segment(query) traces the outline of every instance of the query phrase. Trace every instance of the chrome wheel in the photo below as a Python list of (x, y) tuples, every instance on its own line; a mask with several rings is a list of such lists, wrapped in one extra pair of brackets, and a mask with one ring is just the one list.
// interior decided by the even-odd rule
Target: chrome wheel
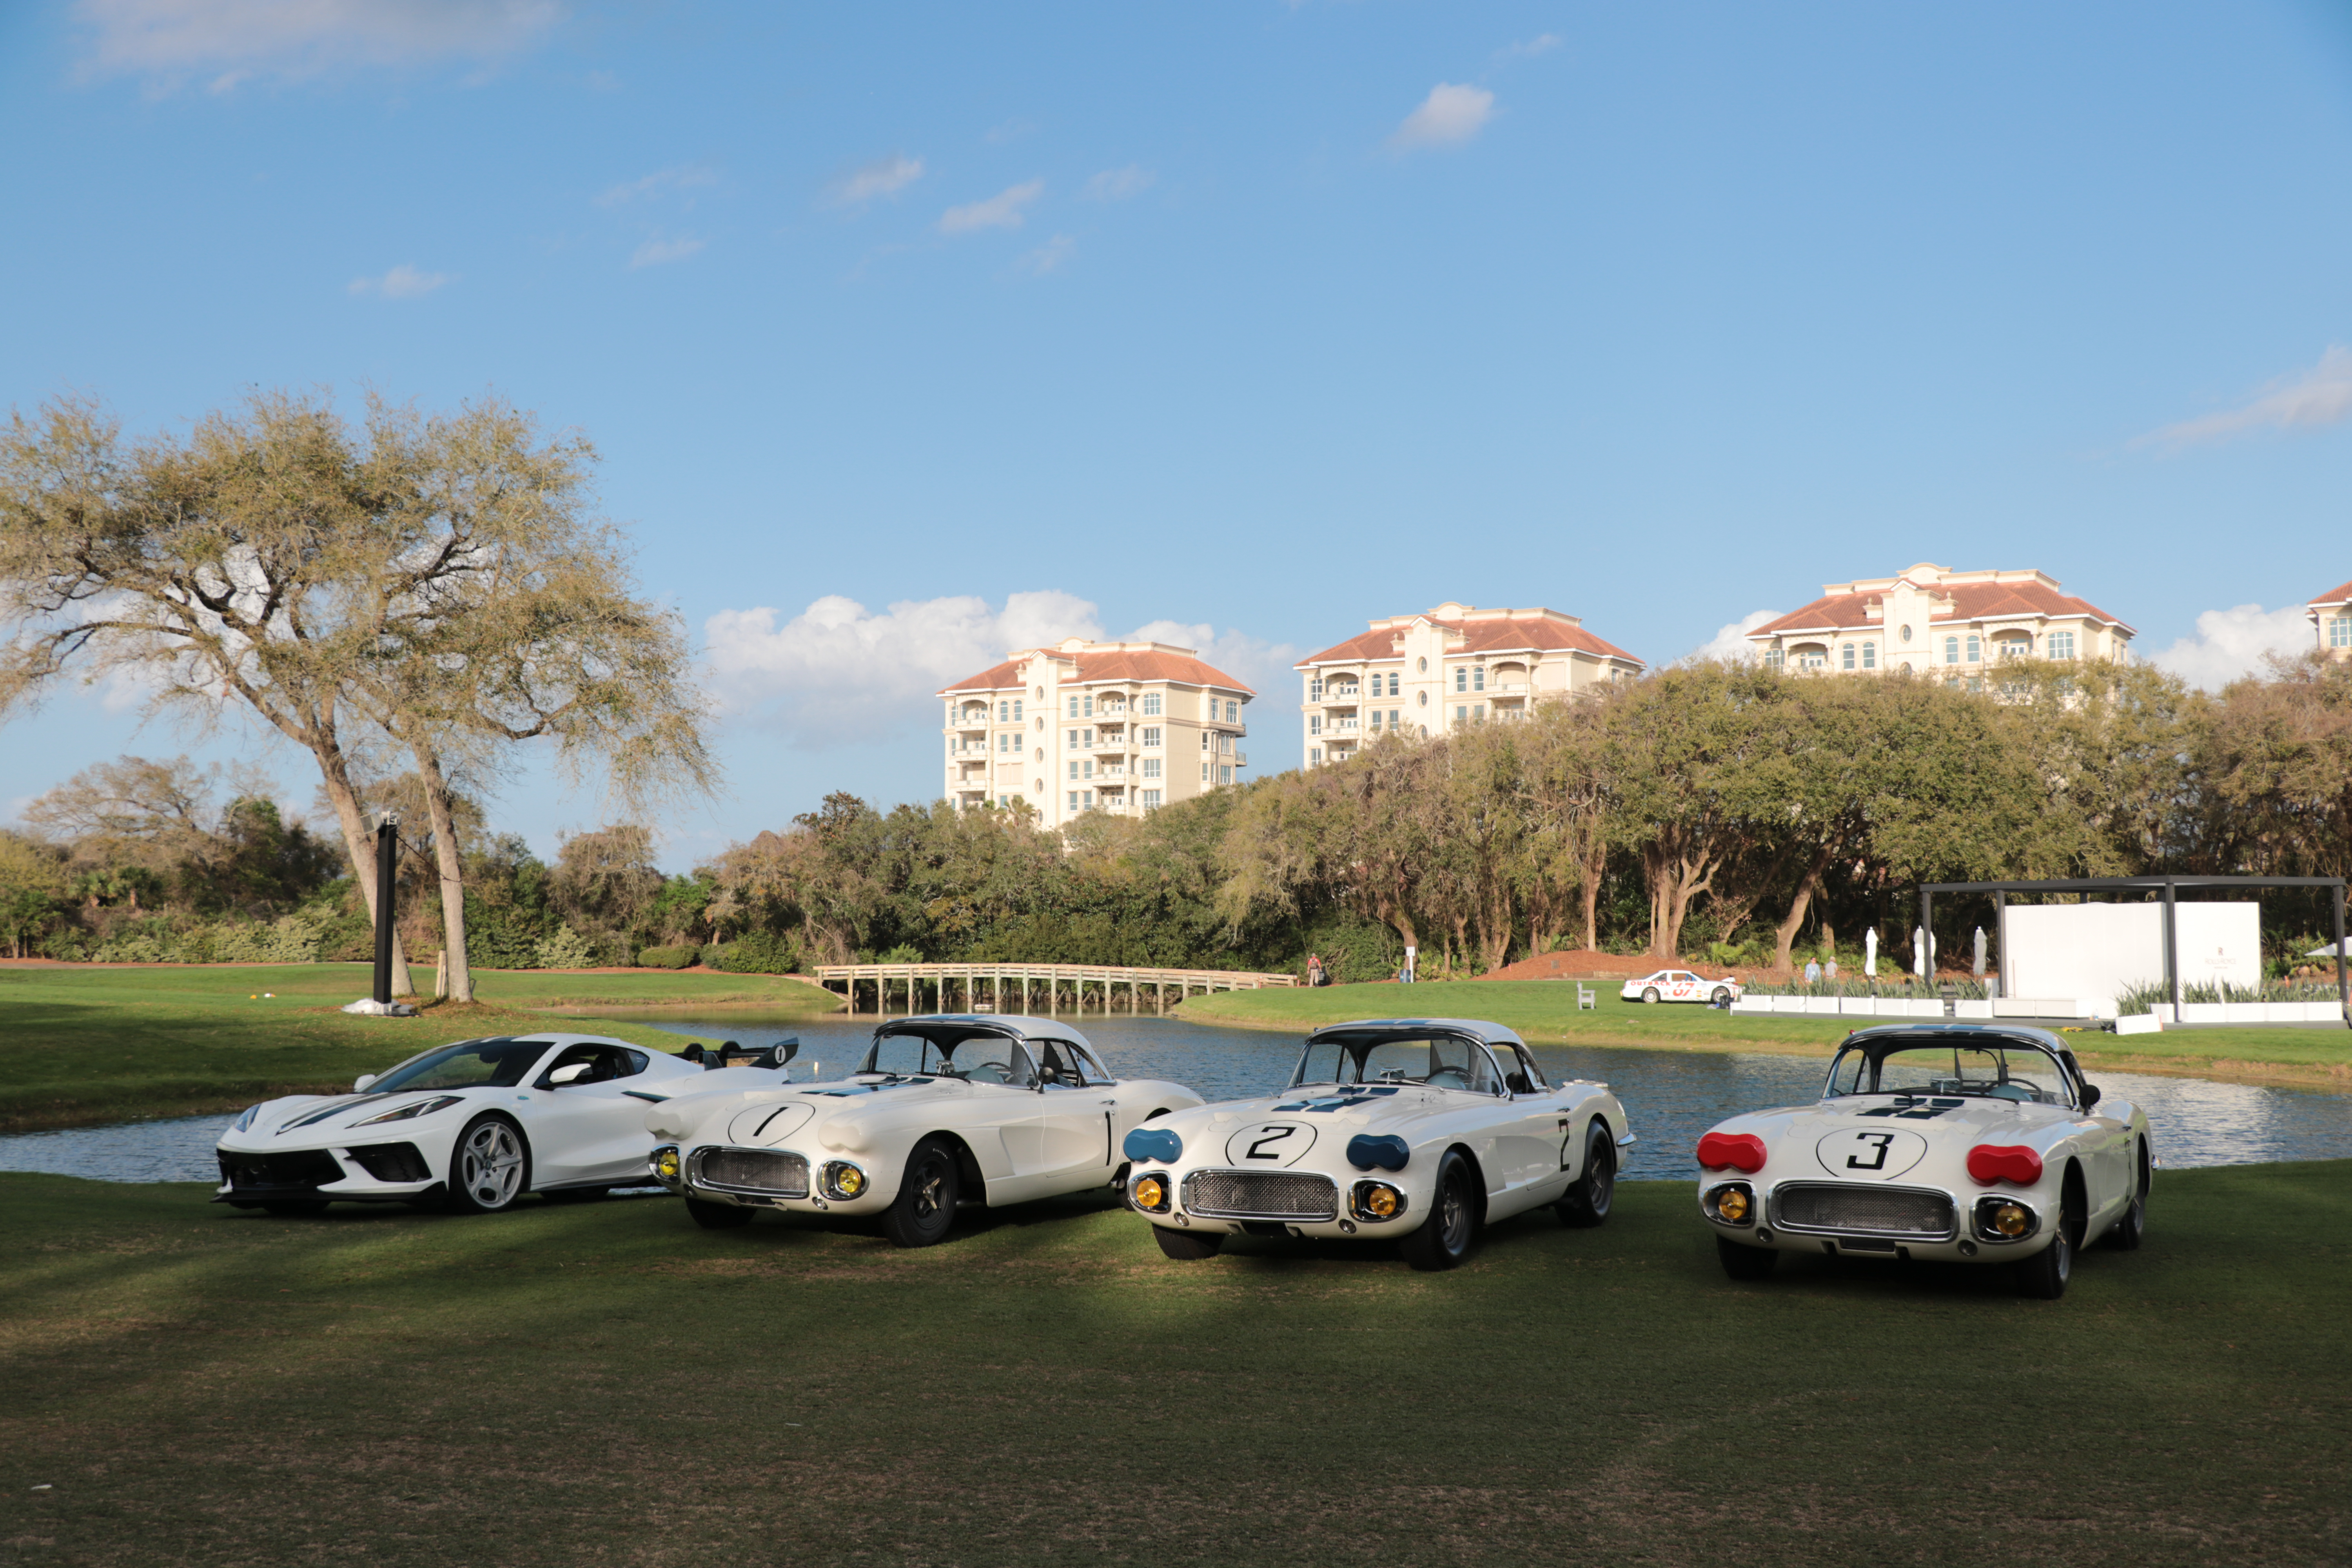
[(464, 1211), (478, 1213), (497, 1212), (509, 1206), (527, 1186), (528, 1156), (518, 1128), (501, 1118), (486, 1117), (468, 1127), (460, 1138), (453, 1155), (450, 1185), (453, 1202)]

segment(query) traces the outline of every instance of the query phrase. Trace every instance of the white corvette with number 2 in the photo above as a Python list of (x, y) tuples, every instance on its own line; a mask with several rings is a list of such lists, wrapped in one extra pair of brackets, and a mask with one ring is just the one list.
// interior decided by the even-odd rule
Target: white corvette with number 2
[(1569, 1226), (1597, 1226), (1608, 1218), (1622, 1148), (1634, 1142), (1623, 1107), (1605, 1084), (1580, 1080), (1549, 1085), (1518, 1036), (1496, 1023), (1456, 1019), (1390, 1019), (1333, 1025), (1308, 1035), (1289, 1087), (1278, 1094), (1201, 1107), (1151, 1121), (1126, 1136), (1128, 1205), (1148, 1220), (1165, 1256), (1186, 1260), (1213, 1257), (1230, 1235), (1395, 1240), (1414, 1268), (1448, 1269), (1465, 1258), (1481, 1225), (1549, 1205)]

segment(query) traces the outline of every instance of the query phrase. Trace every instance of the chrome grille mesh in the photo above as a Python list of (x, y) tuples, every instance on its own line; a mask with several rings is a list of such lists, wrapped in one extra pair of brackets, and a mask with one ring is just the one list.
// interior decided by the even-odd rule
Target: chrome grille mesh
[(1849, 1232), (1914, 1237), (1923, 1239), (1948, 1238), (1956, 1233), (1955, 1208), (1948, 1195), (1930, 1192), (1811, 1184), (1783, 1185), (1774, 1192), (1772, 1221), (1784, 1230)]
[(1338, 1216), (1338, 1191), (1328, 1177), (1303, 1173), (1210, 1170), (1196, 1172), (1185, 1177), (1182, 1189), (1183, 1206), (1190, 1212), (1211, 1217), (1330, 1221)]
[(809, 1193), (809, 1165), (804, 1156), (797, 1153), (763, 1150), (721, 1148), (706, 1150), (699, 1157), (700, 1184), (719, 1189), (787, 1197), (806, 1197)]

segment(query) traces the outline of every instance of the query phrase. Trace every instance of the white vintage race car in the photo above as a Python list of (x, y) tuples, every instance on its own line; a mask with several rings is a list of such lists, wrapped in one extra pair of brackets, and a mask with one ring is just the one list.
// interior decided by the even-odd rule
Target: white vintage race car
[(655, 1175), (681, 1195), (696, 1222), (712, 1229), (747, 1223), (762, 1208), (837, 1215), (881, 1215), (887, 1237), (900, 1247), (929, 1246), (947, 1237), (961, 1201), (997, 1206), (1109, 1185), (1118, 1171), (1119, 1141), (1147, 1121), (1202, 1103), (1193, 1091), (1167, 1080), (1112, 1079), (1081, 1034), (1055, 1019), (996, 1015), (937, 1015), (884, 1023), (849, 1080), (678, 1098), (647, 1111), (642, 1124), (664, 1143), (655, 1152)]
[(1181, 1260), (1213, 1257), (1230, 1234), (1395, 1239), (1414, 1268), (1445, 1269), (1463, 1260), (1482, 1224), (1549, 1204), (1570, 1226), (1599, 1226), (1610, 1214), (1620, 1149), (1634, 1142), (1623, 1108), (1606, 1085), (1579, 1080), (1549, 1086), (1515, 1033), (1491, 1022), (1452, 1019), (1362, 1020), (1328, 1026), (1308, 1036), (1289, 1087), (1281, 1094), (1211, 1105), (1158, 1120), (1127, 1135), (1129, 1206), (1147, 1218), (1164, 1254)]
[(1819, 1104), (1748, 1113), (1722, 1122), (1698, 1141), (1700, 1211), (1715, 1231), (1723, 1268), (1736, 1279), (1769, 1276), (1780, 1251), (2008, 1265), (2022, 1294), (2053, 1300), (2064, 1292), (2078, 1250), (2102, 1236), (2122, 1250), (2139, 1247), (2155, 1159), (2145, 1113), (2085, 1082), (2073, 1054), (2058, 1037), (2037, 1029), (1963, 1024), (1924, 1024), (1859, 1030), (1842, 1044)]
[(1737, 977), (1710, 981), (1686, 970), (1664, 969), (1643, 977), (1625, 982), (1621, 988), (1621, 999), (1653, 1004), (1664, 1002), (1691, 1002), (1724, 1005), (1744, 995), (1744, 988)]
[(281, 1214), (320, 1212), (331, 1201), (443, 1203), (460, 1213), (495, 1213), (533, 1190), (555, 1201), (649, 1182), (653, 1140), (643, 1126), (646, 1105), (689, 1089), (775, 1082), (796, 1041), (752, 1052), (664, 1054), (605, 1037), (565, 1033), (465, 1040), (421, 1053), (378, 1075), (361, 1076), (350, 1095), (285, 1097), (253, 1106), (241, 1114), (216, 1147), (222, 1182), (215, 1201)]

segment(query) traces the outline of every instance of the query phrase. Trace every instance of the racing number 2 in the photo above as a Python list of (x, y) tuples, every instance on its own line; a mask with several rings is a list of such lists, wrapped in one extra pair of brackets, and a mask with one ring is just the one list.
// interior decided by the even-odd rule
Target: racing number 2
[(1870, 1160), (1865, 1163), (1859, 1154), (1849, 1155), (1846, 1164), (1849, 1169), (1870, 1171), (1884, 1170), (1888, 1149), (1894, 1141), (1892, 1134), (1880, 1132), (1864, 1132), (1856, 1134), (1859, 1141), (1872, 1145)]
[(1290, 1127), (1282, 1127), (1271, 1130), (1253, 1141), (1248, 1149), (1245, 1157), (1251, 1159), (1279, 1160), (1279, 1152), (1264, 1152), (1267, 1146), (1288, 1139), (1297, 1129)]

